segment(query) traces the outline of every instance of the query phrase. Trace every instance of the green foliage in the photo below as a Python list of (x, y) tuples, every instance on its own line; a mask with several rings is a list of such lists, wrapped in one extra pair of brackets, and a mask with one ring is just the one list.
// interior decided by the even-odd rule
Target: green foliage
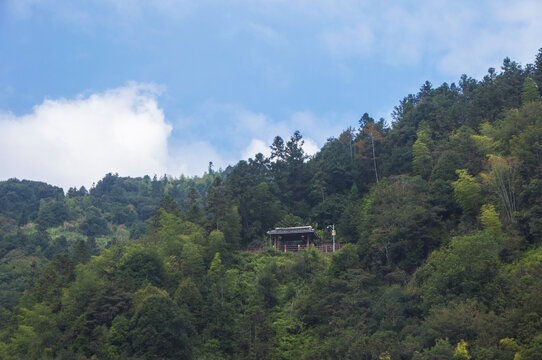
[(132, 248), (120, 259), (119, 273), (124, 279), (127, 285), (136, 288), (147, 282), (149, 282), (156, 286), (163, 286), (165, 276), (162, 261), (156, 253), (152, 249), (136, 248)]
[(245, 224), (249, 224), (243, 228), (245, 242), (252, 241), (267, 230), (272, 228), (283, 216), (283, 212), (281, 211), (280, 202), (276, 200), (270, 190), (269, 186), (265, 181), (251, 188), (249, 195), (250, 197), (245, 203), (244, 215), (240, 214), (242, 218), (244, 217)]
[(207, 203), (207, 211), (211, 216), (212, 226), (220, 231), (221, 225), (224, 221), (230, 206), (229, 204), (230, 200), (228, 192), (221, 177), (216, 177), (212, 185), (209, 189), (206, 199)]
[(413, 284), (420, 287), (421, 295), (425, 309), (428, 309), (435, 305), (445, 305), (458, 300), (464, 300), (483, 293), (484, 289), (493, 279), (497, 272), (499, 265), (498, 252), (498, 245), (494, 237), (483, 231), (469, 236), (454, 237), (447, 247), (434, 251), (429, 257), (426, 264), (416, 272)]
[(232, 250), (237, 250), (241, 243), (241, 234), (242, 230), (241, 219), (237, 206), (232, 206), (226, 213), (224, 223), (222, 227), (223, 231), (226, 241), (229, 245)]
[(461, 341), (457, 343), (457, 346), (454, 352), (454, 357), (452, 358), (459, 360), (467, 360), (471, 359), (471, 357), (469, 353), (467, 348), (468, 344), (463, 340), (461, 340)]
[(425, 179), (428, 179), (431, 173), (432, 164), (432, 160), (427, 145), (418, 138), (414, 143), (412, 148), (412, 152), (413, 160), (412, 166), (414, 173), (421, 176)]
[(86, 236), (94, 236), (105, 235), (109, 233), (109, 230), (107, 226), (107, 223), (100, 212), (98, 208), (92, 206), (87, 209), (85, 217), (83, 221), (79, 226), (79, 230)]
[(60, 336), (60, 332), (57, 327), (54, 315), (48, 306), (41, 304), (37, 304), (31, 309), (21, 308), (21, 317), (23, 320), (13, 335), (12, 341), (9, 347), (13, 354), (19, 354), (27, 358), (39, 358), (44, 351), (50, 355), (52, 345), (55, 343), (56, 339)]
[(510, 150), (522, 163), (528, 173), (537, 177), (542, 176), (542, 101), (538, 101), (529, 103), (522, 107), (517, 115), (522, 117), (522, 124), (524, 128), (510, 139)]
[(144, 289), (142, 294), (135, 293), (135, 297), (140, 297), (137, 302), (134, 302), (134, 314), (130, 320), (130, 330), (129, 339), (132, 354), (136, 357), (140, 357), (148, 359), (191, 359), (191, 344), (189, 343), (188, 336), (192, 331), (191, 326), (186, 317), (166, 293), (157, 289), (151, 292), (148, 286)]
[(220, 231), (214, 230), (209, 234), (208, 245), (206, 251), (206, 263), (210, 263), (213, 258), (214, 258), (216, 253), (226, 253), (227, 247), (227, 243), (226, 243), (224, 234)]
[(356, 269), (359, 265), (358, 247), (353, 244), (347, 244), (342, 247), (342, 249), (332, 255), (332, 257), (327, 269), (327, 273), (334, 278), (345, 277), (347, 269)]
[[(525, 205), (520, 214), (520, 222), (528, 235), (528, 239), (532, 242), (537, 242), (535, 239), (542, 239), (542, 180), (536, 179), (532, 179), (529, 183), (524, 186), (520, 196), (522, 201)], [(539, 240), (538, 244), (540, 244)]]
[(280, 359), (302, 359), (309, 351), (308, 344), (308, 339), (305, 337), (300, 335), (303, 331), (304, 324), (297, 319), (283, 315), (279, 318), (275, 320), (272, 326), (275, 331), (275, 337), (279, 340), (274, 349), (273, 358)]
[(46, 230), (48, 228), (60, 225), (67, 219), (68, 215), (66, 206), (63, 200), (52, 200), (48, 202), (42, 201), (39, 210), (37, 219), (38, 229), (42, 231)]
[[(214, 171), (211, 164), (203, 177), (153, 177), (131, 178), (108, 174), (89, 190), (70, 188), (65, 198), (61, 189), (41, 183), (11, 179), (0, 183), (0, 357), (8, 359), (133, 359), (138, 358), (257, 359), (537, 359), (541, 357), (542, 311), (542, 213), (541, 106), (531, 77), (541, 90), (542, 49), (533, 65), (523, 67), (507, 58), (499, 71), (493, 69), (480, 81), (462, 75), (458, 85), (424, 83), (417, 94), (407, 95), (395, 109), (391, 126), (364, 113), (357, 129), (349, 127), (336, 138), (331, 137), (313, 158), (304, 154), (302, 135), (297, 131), (288, 139), (274, 138), (270, 159), (261, 154), (223, 170)], [(290, 254), (267, 249), (258, 254), (238, 249), (266, 246), (266, 232), (276, 226), (310, 225), (321, 235), (319, 242), (328, 242), (327, 224), (336, 224), (341, 251), (324, 255), (315, 248)]]
[(489, 158), (490, 171), (489, 175), (482, 174), (487, 181), (491, 189), (498, 197), (505, 212), (507, 223), (512, 223), (516, 221), (517, 201), (517, 190), (518, 176), (517, 165), (514, 160), (490, 155)]
[(203, 221), (202, 216), (203, 216), (202, 211), (200, 204), (199, 194), (194, 186), (189, 191), (187, 198), (185, 200), (185, 215), (187, 220), (194, 223), (200, 223)]
[(107, 339), (106, 345), (104, 350), (104, 354), (106, 359), (116, 359), (124, 357), (127, 357), (130, 352), (130, 324), (128, 319), (124, 315), (119, 315), (114, 319), (111, 327), (108, 334)]
[(47, 203), (53, 200), (62, 199), (63, 193), (61, 188), (49, 185), (42, 182), (38, 182), (25, 180), (9, 179), (9, 180), (0, 182), (0, 215), (10, 217), (18, 220), (22, 225), (26, 224), (28, 220), (35, 220), (42, 202)]
[(339, 219), (337, 226), (338, 231), (341, 235), (341, 242), (345, 242), (348, 243), (353, 242), (357, 242), (359, 238), (358, 223), (361, 216), (361, 205), (359, 199), (359, 194), (357, 186), (354, 184), (351, 189), (346, 205)]
[(540, 163), (539, 159), (540, 149), (540, 130), (542, 122), (542, 102), (537, 101), (524, 104), (520, 109), (513, 109), (505, 113), (503, 118), (496, 125), (496, 132), (495, 136), (503, 155), (511, 155), (517, 158), (522, 162), (523, 172), (530, 176), (540, 176)]
[(201, 305), (203, 299), (200, 291), (197, 286), (190, 277), (185, 277), (181, 282), (175, 292), (174, 297), (175, 302), (181, 307), (185, 304), (191, 312), (195, 314)]
[(461, 154), (456, 151), (452, 150), (447, 150), (442, 153), (437, 162), (433, 168), (431, 175), (431, 181), (441, 180), (450, 181), (457, 179), (456, 169), (457, 171), (464, 163)]
[(535, 82), (532, 78), (528, 77), (526, 77), (523, 84), (522, 92), (521, 96), (522, 100), (522, 103), (525, 104), (529, 102), (538, 101), (540, 100), (540, 95)]
[(180, 268), (182, 276), (186, 278), (190, 277), (192, 279), (197, 283), (202, 281), (205, 271), (204, 262), (201, 248), (197, 245), (189, 242), (183, 246), (182, 252), (180, 257), (181, 261), (181, 266)]
[(278, 135), (274, 140), (271, 146), (271, 156), (270, 173), (274, 180), (278, 188), (278, 194), (283, 203), (288, 211), (298, 213), (304, 218), (309, 210), (305, 201), (310, 189), (305, 185), (310, 182), (311, 173), (305, 161), (308, 157), (304, 152), (303, 147), (304, 141), (300, 132), (296, 130), (286, 143)]
[(298, 216), (288, 213), (281, 220), (275, 224), (275, 227), (292, 227), (303, 226), (304, 223), (302, 219)]
[(88, 249), (87, 245), (84, 240), (79, 240), (77, 243), (72, 257), (74, 262), (77, 264), (82, 263), (86, 263), (89, 261), (90, 257), (89, 249)]
[(310, 217), (315, 221), (320, 224), (334, 224), (338, 222), (340, 218), (339, 216), (343, 213), (346, 205), (346, 197), (338, 194), (334, 194), (327, 197), (325, 201), (322, 202), (317, 205), (311, 210)]
[(528, 360), (532, 360), (541, 358), (542, 354), (542, 335), (539, 335), (535, 337), (535, 338), (531, 343), (527, 344), (524, 348), (520, 353), (520, 359)]
[(482, 225), (482, 227), (495, 236), (501, 235), (502, 224), (500, 221), (498, 213), (496, 211), (494, 206), (490, 204), (484, 204), (481, 209), (480, 221)]
[(462, 126), (449, 135), (449, 144), (445, 144), (450, 148), (450, 151), (454, 152), (460, 156), (463, 169), (467, 169), (469, 173), (476, 174), (483, 170), (485, 159), (486, 161), (487, 149), (482, 145), (485, 145), (483, 141), (481, 142), (473, 128), (466, 126)]
[(258, 290), (262, 297), (263, 303), (266, 307), (271, 308), (278, 304), (279, 299), (277, 295), (279, 283), (275, 277), (276, 268), (272, 262), (270, 265), (264, 267), (258, 275)]
[(468, 174), (467, 170), (464, 169), (455, 171), (459, 176), (457, 180), (452, 183), (454, 191), (454, 198), (462, 209), (464, 218), (468, 220), (476, 217), (479, 211), (482, 200), (481, 188), (475, 178)]
[(362, 235), (360, 245), (366, 266), (385, 266), (392, 269), (396, 267), (403, 271), (411, 272), (426, 258), (430, 251), (438, 246), (441, 240), (441, 225), (430, 203), (426, 188), (426, 183), (421, 179), (401, 176), (379, 184), (369, 195), (362, 210), (362, 217), (359, 228)]
[(423, 359), (431, 360), (435, 359), (442, 360), (454, 360), (454, 351), (453, 346), (449, 344), (448, 339), (438, 339), (435, 344), (431, 349), (424, 351), (423, 355)]

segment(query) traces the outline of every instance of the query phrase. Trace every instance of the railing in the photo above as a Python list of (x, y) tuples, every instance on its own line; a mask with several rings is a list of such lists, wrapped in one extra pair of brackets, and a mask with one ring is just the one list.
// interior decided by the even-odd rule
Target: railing
[[(298, 244), (297, 245), (293, 244), (282, 244), (277, 246), (276, 250), (283, 252), (298, 252), (307, 248), (305, 244), (304, 245)], [(320, 251), (325, 254), (331, 254), (333, 251), (333, 244), (311, 244), (308, 248), (314, 248)], [(246, 249), (246, 251), (256, 253), (260, 253), (265, 250), (270, 248), (268, 247), (261, 247), (259, 248), (252, 248)], [(341, 250), (341, 245), (336, 243), (335, 247), (335, 251)]]
[[(314, 247), (324, 253), (332, 253), (333, 251), (333, 245), (331, 244), (317, 244), (319, 245), (314, 245)], [(335, 251), (337, 251), (341, 249), (341, 245), (339, 244), (335, 244)]]

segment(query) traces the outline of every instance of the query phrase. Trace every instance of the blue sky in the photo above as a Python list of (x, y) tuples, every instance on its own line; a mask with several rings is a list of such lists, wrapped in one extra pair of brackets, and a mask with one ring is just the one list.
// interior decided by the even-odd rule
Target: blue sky
[(506, 55), (524, 65), (532, 62), (542, 43), (542, 1), (426, 1), (236, 0), (209, 1), (175, 0), (0, 0), (0, 179), (15, 177), (46, 181), (64, 187), (90, 185), (109, 171), (136, 177), (144, 174), (201, 175), (211, 160), (221, 168), (266, 149), (276, 134), (286, 138), (299, 129), (306, 140), (306, 151), (312, 153), (348, 126), (355, 126), (363, 112), (390, 120), (390, 112), (403, 96), (416, 92), (426, 79), (435, 84), (456, 82), (463, 73), (480, 79), (490, 66), (498, 69)]

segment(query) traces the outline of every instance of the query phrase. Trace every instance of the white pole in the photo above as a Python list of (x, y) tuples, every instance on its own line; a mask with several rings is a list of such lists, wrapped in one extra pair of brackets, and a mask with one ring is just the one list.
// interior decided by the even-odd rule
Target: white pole
[(336, 233), (334, 224), (333, 223), (332, 230), (333, 246), (333, 252), (335, 252), (335, 239)]

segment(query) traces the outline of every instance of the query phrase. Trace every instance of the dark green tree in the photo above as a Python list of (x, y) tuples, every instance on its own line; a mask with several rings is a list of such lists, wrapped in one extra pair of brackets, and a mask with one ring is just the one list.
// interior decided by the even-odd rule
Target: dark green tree
[(97, 207), (91, 206), (86, 211), (85, 218), (79, 226), (80, 232), (87, 236), (96, 236), (105, 235), (109, 233), (107, 222), (104, 218), (101, 212)]
[(191, 187), (185, 200), (185, 215), (187, 220), (198, 224), (202, 223), (203, 217), (202, 209), (200, 203), (200, 196), (198, 192), (195, 187)]
[(306, 216), (308, 211), (308, 205), (306, 201), (310, 189), (307, 185), (310, 179), (310, 171), (305, 161), (308, 157), (304, 152), (303, 147), (304, 141), (299, 131), (295, 131), (286, 144), (278, 135), (271, 146), (271, 175), (278, 188), (280, 198), (290, 212), (298, 213), (302, 216)]
[(137, 302), (134, 309), (134, 314), (130, 320), (130, 342), (132, 350), (132, 354), (136, 357), (151, 359), (191, 359), (192, 349), (188, 336), (192, 333), (192, 327), (186, 316), (176, 304), (171, 300), (166, 292), (156, 288), (151, 291), (148, 287), (142, 291), (144, 298)]
[(124, 284), (133, 288), (137, 288), (146, 282), (149, 282), (156, 286), (160, 286), (164, 285), (165, 275), (163, 266), (163, 262), (153, 250), (149, 249), (134, 248), (123, 256), (120, 262), (119, 269), (120, 275), (124, 280)]
[(227, 190), (223, 182), (221, 177), (216, 177), (208, 191), (206, 199), (207, 205), (207, 211), (211, 217), (212, 226), (217, 230), (221, 230), (219, 225), (224, 222), (228, 211), (230, 207), (230, 201), (228, 193), (227, 195)]
[(534, 73), (532, 77), (535, 82), (537, 86), (541, 96), (542, 96), (542, 48), (540, 48), (536, 56), (534, 66)]
[(48, 228), (60, 225), (68, 219), (68, 214), (66, 206), (63, 199), (61, 200), (52, 200), (48, 202), (43, 201), (40, 206), (37, 219), (38, 229), (42, 231), (46, 230)]

